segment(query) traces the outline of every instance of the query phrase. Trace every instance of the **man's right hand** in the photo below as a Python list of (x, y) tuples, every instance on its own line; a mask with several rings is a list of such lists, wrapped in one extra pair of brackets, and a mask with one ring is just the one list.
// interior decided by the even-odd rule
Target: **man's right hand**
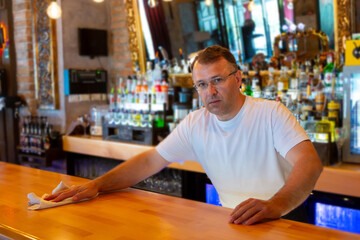
[(90, 198), (94, 197), (98, 194), (99, 190), (99, 188), (96, 182), (94, 181), (90, 181), (86, 183), (85, 184), (73, 186), (66, 190), (61, 191), (57, 193), (49, 195), (50, 196), (45, 197), (45, 200), (56, 202), (58, 202), (70, 197), (75, 201), (79, 201), (85, 198)]

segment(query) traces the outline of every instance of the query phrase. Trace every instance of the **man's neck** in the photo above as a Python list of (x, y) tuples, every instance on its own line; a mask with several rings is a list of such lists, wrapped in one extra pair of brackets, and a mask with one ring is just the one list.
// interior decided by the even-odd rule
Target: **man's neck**
[(218, 120), (223, 121), (228, 121), (232, 119), (239, 113), (243, 106), (245, 102), (246, 96), (242, 94), (239, 91), (239, 95), (236, 101), (235, 103), (234, 101), (234, 107), (236, 107), (232, 113), (226, 116), (224, 116), (221, 118), (220, 118), (217, 116), (216, 116)]

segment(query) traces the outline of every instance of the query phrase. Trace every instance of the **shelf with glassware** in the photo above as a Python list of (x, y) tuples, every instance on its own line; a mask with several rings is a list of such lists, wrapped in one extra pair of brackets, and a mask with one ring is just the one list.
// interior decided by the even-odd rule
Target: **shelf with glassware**
[[(190, 79), (189, 74), (183, 71), (174, 72), (174, 68), (168, 69), (166, 64), (161, 67), (157, 57), (153, 67), (149, 61), (147, 73), (141, 74), (139, 69), (135, 69), (135, 75), (126, 77), (126, 81), (122, 78), (120, 78), (117, 86), (111, 89), (109, 97), (109, 108), (103, 119), (99, 120), (98, 114), (96, 108), (91, 114), (93, 119), (98, 119), (97, 124), (102, 126), (102, 135), (104, 139), (151, 145), (155, 145), (162, 139), (192, 110), (198, 107), (198, 102), (193, 100), (193, 91), (192, 84), (188, 84)], [(188, 69), (184, 65), (181, 69)], [(181, 64), (185, 65), (184, 60)], [(171, 76), (168, 75), (171, 71)]]
[(29, 165), (33, 167), (45, 166), (46, 167), (51, 166), (52, 161), (59, 159), (64, 159), (65, 155), (62, 149), (62, 143), (60, 134), (56, 131), (52, 131), (53, 127), (48, 121), (46, 116), (33, 116), (31, 115), (23, 117), (22, 126), (20, 136), (19, 146), (17, 147), (18, 151), (18, 159), (20, 164), (25, 165)]

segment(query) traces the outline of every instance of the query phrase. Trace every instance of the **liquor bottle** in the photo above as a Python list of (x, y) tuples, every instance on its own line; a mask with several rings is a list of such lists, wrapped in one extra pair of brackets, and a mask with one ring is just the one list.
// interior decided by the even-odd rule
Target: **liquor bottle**
[(311, 99), (312, 93), (312, 77), (309, 77), (309, 78), (307, 86), (307, 90), (306, 94), (308, 99)]
[(144, 104), (148, 104), (149, 102), (149, 97), (148, 88), (149, 90), (148, 86), (144, 80), (141, 85), (140, 99), (140, 103)]
[(162, 102), (165, 103), (166, 110), (169, 110), (169, 106), (168, 91), (168, 84), (165, 79), (163, 79), (161, 84)]
[(316, 120), (315, 119), (312, 113), (309, 113), (308, 118), (305, 122), (304, 120), (303, 127), (306, 132), (315, 132), (316, 130), (316, 128), (315, 128), (318, 121)]
[(115, 110), (116, 112), (115, 105), (116, 107), (114, 92), (114, 88), (111, 88), (110, 94), (109, 97), (110, 98), (109, 105), (109, 122), (107, 123), (112, 124), (114, 124), (115, 120)]
[(252, 79), (251, 88), (252, 92), (252, 96), (256, 98), (260, 98), (261, 96), (261, 92), (260, 81), (257, 75), (254, 75)]
[(343, 52), (340, 56), (340, 62), (337, 68), (337, 76), (335, 86), (335, 99), (343, 99), (344, 89), (343, 87), (344, 83), (343, 66), (344, 66), (345, 58), (344, 54)]
[(140, 103), (140, 98), (142, 87), (141, 82), (139, 80), (135, 79), (135, 103)]
[(282, 95), (288, 91), (289, 85), (289, 77), (286, 72), (286, 67), (283, 66), (281, 69), (281, 72), (279, 80), (277, 86), (278, 94), (281, 95)]
[(132, 103), (133, 99), (133, 95), (131, 91), (132, 83), (132, 79), (130, 75), (127, 77), (126, 90), (125, 88), (126, 99), (126, 103)]
[(331, 121), (335, 122), (335, 127), (339, 127), (339, 116), (340, 104), (332, 100), (332, 101), (329, 102), (327, 106), (328, 108), (328, 119)]
[[(322, 119), (316, 123), (315, 127), (316, 135), (316, 141), (319, 142), (327, 143), (331, 141), (332, 142), (334, 142), (334, 136), (335, 122), (331, 121), (329, 121), (327, 112), (325, 111), (323, 111), (322, 115)], [(329, 138), (330, 135), (330, 140)]]
[(245, 69), (243, 74), (244, 76), (245, 85), (246, 85), (245, 87), (244, 94), (249, 96), (253, 96), (253, 92), (252, 90), (251, 83), (250, 79), (248, 75), (247, 69)]
[(180, 61), (182, 68), (182, 73), (189, 73), (188, 66), (188, 64), (184, 56), (183, 52), (181, 48), (179, 48), (180, 60)]
[(262, 92), (264, 85), (263, 79), (260, 73), (260, 69), (261, 69), (259, 65), (256, 65), (255, 70), (255, 76), (258, 80), (260, 88), (260, 92), (261, 90)]
[(302, 121), (301, 124), (304, 129), (307, 133), (307, 134), (312, 142), (316, 141), (316, 136), (317, 136), (315, 132), (316, 132), (316, 125), (318, 122), (314, 117), (312, 113), (310, 114), (309, 112), (308, 119), (306, 121)]
[(164, 120), (162, 114), (162, 112), (158, 111), (155, 112), (154, 121), (154, 127), (157, 128), (163, 128), (165, 125)]
[(152, 73), (153, 79), (153, 81), (160, 80), (161, 80), (161, 69), (159, 59), (159, 54), (157, 50), (155, 58), (155, 63), (154, 68)]
[(146, 72), (145, 76), (146, 84), (151, 87), (153, 83), (152, 68), (152, 63), (151, 61), (147, 61), (146, 68)]
[(297, 60), (293, 59), (291, 65), (290, 83), (290, 84), (289, 88), (295, 90), (299, 89), (298, 88), (298, 83), (297, 70), (297, 66), (296, 61)]
[(331, 88), (333, 79), (333, 75), (334, 65), (333, 56), (332, 54), (328, 54), (327, 57), (327, 65), (323, 68), (324, 80), (325, 88), (325, 92), (328, 96), (331, 92)]
[(48, 134), (49, 130), (48, 124), (46, 124), (42, 137), (42, 142), (44, 151), (48, 150), (50, 147), (50, 138)]
[(160, 80), (156, 80), (155, 82), (154, 89), (154, 93), (153, 98), (154, 96), (153, 103), (156, 104), (163, 104), (161, 90), (161, 85)]
[(43, 129), (39, 128), (37, 138), (37, 144), (36, 148), (37, 152), (36, 150), (37, 155), (42, 155), (43, 153), (42, 147), (43, 149), (42, 142), (42, 134), (43, 136), (42, 130)]
[(307, 89), (308, 81), (309, 81), (309, 77), (306, 73), (306, 69), (305, 65), (302, 64), (300, 68), (301, 68), (300, 74), (299, 77), (299, 89), (301, 93), (306, 93)]
[(26, 135), (26, 123), (24, 120), (24, 124), (23, 122), (20, 135), (20, 150), (21, 152), (25, 152), (26, 144), (27, 144), (26, 141), (27, 136)]
[(170, 63), (167, 51), (166, 50), (166, 49), (161, 46), (159, 46), (159, 51), (160, 51), (163, 58), (163, 65), (162, 63), (163, 68), (167, 68), (166, 69), (169, 67)]
[(275, 86), (273, 73), (274, 69), (273, 68), (269, 68), (269, 78), (267, 84), (267, 85), (264, 89), (264, 98), (271, 99), (275, 99), (277, 90), (276, 86)]
[(139, 98), (137, 91), (138, 85), (138, 80), (136, 76), (137, 75), (133, 75), (131, 87), (132, 101), (131, 103), (137, 103), (137, 102)]
[(178, 60), (175, 58), (174, 57), (173, 63), (172, 72), (176, 74), (176, 73), (180, 73), (182, 70), (178, 63)]

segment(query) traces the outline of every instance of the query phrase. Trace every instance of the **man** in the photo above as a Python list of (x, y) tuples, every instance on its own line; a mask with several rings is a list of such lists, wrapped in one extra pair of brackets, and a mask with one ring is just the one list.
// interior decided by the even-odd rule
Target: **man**
[(194, 61), (192, 68), (192, 75), (195, 86), (205, 107), (188, 115), (170, 135), (154, 149), (141, 154), (127, 161), (100, 177), (83, 185), (74, 187), (59, 194), (52, 195), (46, 199), (57, 201), (73, 196), (74, 201), (95, 196), (98, 192), (102, 192), (125, 188), (133, 185), (166, 167), (171, 162), (182, 162), (186, 160), (199, 161), (218, 192), (223, 206), (233, 208), (229, 222), (237, 224), (252, 224), (267, 219), (276, 219), (288, 213), (302, 203), (312, 190), (322, 170), (322, 165), (313, 146), (307, 136), (294, 117), (281, 103), (254, 98), (240, 94), (241, 76), (233, 56), (227, 49), (217, 46), (212, 46), (201, 51)]

